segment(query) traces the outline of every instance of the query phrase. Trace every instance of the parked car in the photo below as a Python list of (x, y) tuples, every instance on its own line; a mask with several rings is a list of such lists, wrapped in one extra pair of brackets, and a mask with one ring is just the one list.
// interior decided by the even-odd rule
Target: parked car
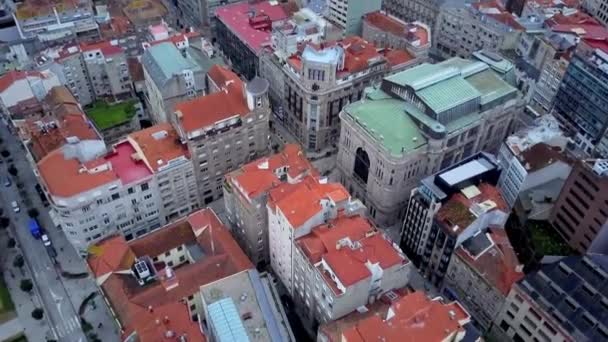
[(51, 246), (51, 241), (48, 236), (47, 234), (42, 234), (41, 239), (43, 243), (43, 245), (47, 247)]
[(12, 183), (9, 177), (7, 177), (4, 183), (5, 187), (9, 187), (13, 184)]
[(11, 204), (12, 207), (14, 212), (19, 214), (20, 210), (18, 203), (16, 201), (12, 201)]

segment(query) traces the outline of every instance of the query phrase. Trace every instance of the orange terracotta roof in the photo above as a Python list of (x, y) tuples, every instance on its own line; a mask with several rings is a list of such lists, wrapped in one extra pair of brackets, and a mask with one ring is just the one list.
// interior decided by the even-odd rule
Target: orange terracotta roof
[[(296, 243), (313, 264), (317, 264), (322, 258), (332, 270), (343, 285), (347, 287), (369, 277), (371, 274), (365, 263), (379, 264), (382, 269), (387, 269), (397, 264), (409, 262), (392, 246), (392, 243), (379, 234), (369, 220), (360, 216), (340, 216), (329, 223), (314, 228), (311, 233), (297, 239)], [(349, 240), (352, 245), (340, 245), (340, 241)], [(327, 281), (331, 286), (332, 281), (329, 277)], [(337, 292), (337, 288), (331, 287)]]
[(135, 254), (134, 254), (125, 240), (122, 236), (114, 236), (100, 242), (97, 246), (93, 247), (89, 250), (90, 254), (88, 262), (92, 271), (96, 278), (108, 273), (127, 269), (131, 267), (135, 259)]
[(163, 123), (132, 133), (128, 137), (137, 150), (142, 152), (145, 163), (155, 172), (161, 167), (166, 165), (171, 161), (182, 156), (188, 157), (187, 147), (179, 141), (177, 133), (171, 124), (167, 123)]
[(225, 176), (229, 182), (235, 182), (238, 187), (244, 191), (249, 198), (254, 198), (261, 194), (266, 193), (272, 188), (281, 183), (274, 171), (280, 168), (287, 168), (286, 173), (293, 179), (307, 175), (318, 175), (317, 171), (308, 160), (299, 146), (294, 144), (287, 144), (281, 152), (268, 157), (262, 158), (247, 164)]
[(402, 50), (392, 49), (388, 49), (390, 50), (385, 51), (384, 55), (388, 62), (391, 67), (399, 66), (415, 59), (416, 58), (409, 53), (409, 52)]
[(328, 339), (329, 342), (338, 342), (342, 341), (342, 335), (351, 338), (355, 338), (355, 341), (363, 341), (361, 337), (355, 329), (354, 332), (351, 328), (355, 327), (359, 322), (373, 316), (385, 317), (391, 305), (397, 302), (403, 297), (413, 292), (406, 288), (396, 289), (391, 290), (372, 303), (366, 304), (367, 311), (363, 312), (360, 312), (356, 310), (336, 320), (323, 324), (319, 327), (318, 334)]
[(376, 11), (365, 15), (364, 19), (367, 23), (376, 27), (383, 31), (392, 33), (393, 35), (406, 37), (411, 40), (419, 40), (419, 44), (424, 45), (429, 43), (429, 32), (423, 27), (414, 23), (408, 24), (401, 21), (380, 11)]
[(510, 290), (513, 284), (523, 278), (524, 274), (518, 268), (520, 265), (516, 255), (504, 229), (498, 228), (491, 228), (487, 231), (494, 244), (491, 250), (487, 250), (482, 254), (478, 256), (474, 256), (470, 254), (461, 246), (456, 251), (457, 255), (489, 283), (494, 286), (506, 296)]
[(82, 140), (90, 140), (100, 139), (97, 133), (89, 123), (87, 117), (83, 114), (69, 114), (60, 116), (63, 119), (45, 118), (39, 121), (45, 124), (42, 129), (35, 120), (27, 120), (27, 125), (30, 135), (30, 139), (32, 146), (32, 151), (36, 160), (40, 160), (50, 153), (66, 144), (68, 137), (76, 137)]
[(155, 257), (180, 246), (188, 244), (196, 244), (196, 238), (192, 229), (186, 218), (183, 218), (161, 229), (154, 231), (144, 237), (132, 241), (129, 246), (136, 256), (146, 256)]
[(46, 78), (43, 74), (37, 71), (19, 71), (11, 70), (5, 74), (0, 77), (0, 92), (2, 92), (9, 88), (13, 83), (19, 80), (25, 79), (27, 77), (31, 77)]
[(307, 181), (303, 181), (295, 184), (285, 184), (285, 186), (278, 186), (271, 190), (269, 194), (269, 202), (272, 207), (278, 207), (294, 229), (298, 228), (322, 209), (320, 201), (324, 198), (328, 198), (327, 194), (323, 194), (317, 191), (319, 185), (318, 181), (307, 177)]
[(349, 336), (357, 341), (371, 342), (382, 341), (391, 342), (395, 341), (406, 342), (422, 341), (435, 342), (445, 341), (454, 334), (464, 330), (463, 326), (470, 321), (470, 316), (460, 304), (456, 302), (445, 304), (438, 300), (431, 300), (422, 292), (415, 292), (401, 298), (398, 302), (394, 303), (389, 310), (394, 313), (394, 317), (384, 317), (373, 315), (360, 321), (352, 327), (342, 332), (343, 337)]
[(81, 166), (80, 162), (76, 159), (65, 159), (62, 148), (59, 148), (48, 154), (38, 162), (38, 169), (43, 180), (47, 188), (52, 195), (63, 197), (70, 197), (83, 192), (100, 186), (118, 180), (118, 176), (111, 170), (101, 171), (96, 173), (80, 172)]
[(237, 75), (227, 70), (224, 71), (231, 74), (231, 78), (222, 84), (215, 83), (223, 90), (208, 95), (202, 96), (177, 104), (175, 111), (185, 132), (189, 132), (211, 126), (217, 122), (236, 115), (245, 116), (250, 112), (245, 99), (243, 91), (244, 85)]
[(367, 233), (375, 230), (371, 223), (366, 219), (360, 216), (355, 216), (351, 217), (340, 217), (327, 224), (316, 227), (312, 229), (311, 233), (304, 236), (295, 241), (313, 264), (317, 263), (321, 260), (322, 256), (331, 251), (335, 251), (337, 242), (342, 239), (347, 237), (352, 241), (358, 241), (364, 238)]
[[(167, 281), (164, 269), (164, 263), (155, 264), (158, 280), (142, 287), (131, 274), (113, 273), (107, 278), (100, 279), (102, 289), (123, 327), (123, 339), (135, 332), (141, 342), (178, 341), (180, 337), (186, 335), (189, 341), (206, 341), (197, 324), (191, 320), (188, 308), (181, 302), (187, 297), (196, 294), (201, 286), (254, 267), (212, 210), (204, 208), (179, 221), (128, 243), (120, 236), (107, 239), (92, 247), (88, 262), (96, 275), (100, 275), (124, 269), (124, 266), (113, 266), (121, 264), (118, 255), (130, 253), (134, 257), (155, 256), (184, 244), (198, 244), (203, 251), (203, 257), (193, 263), (185, 264), (176, 268), (172, 280), (177, 285), (170, 289), (166, 289), (163, 282)], [(166, 337), (167, 330), (173, 331), (175, 336), (171, 338)]]
[(357, 36), (350, 36), (343, 39), (341, 43), (345, 50), (344, 71), (351, 73), (356, 73), (369, 68), (369, 63), (372, 59), (381, 57), (375, 46), (362, 38)]
[(228, 84), (229, 81), (234, 81), (239, 79), (237, 75), (228, 69), (218, 64), (214, 64), (209, 70), (207, 74), (208, 77), (220, 88)]

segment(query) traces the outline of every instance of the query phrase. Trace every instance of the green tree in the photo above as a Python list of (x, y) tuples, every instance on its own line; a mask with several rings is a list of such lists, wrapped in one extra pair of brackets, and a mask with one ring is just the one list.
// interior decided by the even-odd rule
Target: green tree
[(16, 177), (18, 173), (18, 169), (13, 165), (11, 164), (8, 169), (9, 174), (13, 176), (14, 177)]
[(13, 238), (9, 238), (9, 239), (7, 243), (7, 247), (10, 248), (14, 248), (16, 245), (16, 240)]
[(8, 227), (10, 223), (10, 219), (5, 217), (0, 217), (0, 228), (4, 229)]
[(39, 214), (39, 213), (38, 209), (34, 208), (32, 208), (28, 210), (28, 216), (31, 218), (38, 218)]
[(5, 149), (4, 151), (3, 149), (0, 153), (1, 156), (5, 158), (9, 157), (10, 156), (10, 152), (9, 151)]
[(23, 273), (24, 261), (23, 256), (21, 255), (16, 255), (13, 261), (13, 266), (20, 269), (21, 273)]
[(40, 320), (43, 318), (44, 314), (44, 312), (42, 308), (35, 308), (32, 312), (31, 314), (32, 318), (37, 319), (35, 320)]
[(33, 284), (31, 280), (29, 279), (22, 279), (20, 283), (20, 289), (25, 292), (30, 293), (33, 289)]

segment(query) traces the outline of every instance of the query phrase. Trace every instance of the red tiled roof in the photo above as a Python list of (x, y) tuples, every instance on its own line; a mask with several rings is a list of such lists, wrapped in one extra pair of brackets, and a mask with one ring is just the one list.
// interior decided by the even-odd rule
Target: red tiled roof
[(337, 71), (337, 75), (340, 79), (348, 76), (348, 75), (368, 69), (375, 60), (385, 60), (389, 61), (389, 65), (393, 66), (404, 63), (413, 58), (408, 52), (389, 49), (385, 49), (382, 53), (377, 50), (375, 46), (371, 43), (358, 36), (350, 36), (341, 40), (322, 43), (323, 44), (315, 44), (307, 42), (303, 43), (298, 46), (298, 52), (288, 58), (288, 63), (297, 70), (301, 70), (302, 64), (301, 55), (305, 48), (309, 47), (319, 51), (337, 46), (343, 47), (344, 53), (344, 64), (343, 68)]
[(356, 73), (369, 68), (369, 63), (372, 59), (381, 57), (373, 44), (368, 42), (362, 38), (357, 36), (350, 36), (343, 39), (341, 43), (345, 50), (344, 71), (351, 73)]
[(150, 233), (144, 237), (132, 241), (129, 245), (130, 249), (138, 256), (146, 256), (155, 257), (175, 248), (183, 245), (195, 243), (196, 239), (192, 228), (188, 222), (186, 217), (176, 222)]
[(384, 54), (390, 66), (393, 67), (401, 65), (406, 63), (416, 58), (414, 58), (409, 52), (402, 50), (392, 49), (388, 49)]
[(554, 32), (561, 33), (568, 33), (575, 34), (582, 38), (595, 39), (603, 39), (608, 37), (608, 29), (601, 25), (589, 24), (556, 24), (550, 29)]
[(506, 296), (510, 290), (513, 284), (523, 278), (524, 274), (518, 269), (520, 266), (516, 255), (510, 243), (505, 230), (500, 228), (487, 231), (494, 244), (491, 250), (487, 250), (482, 254), (478, 256), (471, 256), (462, 246), (458, 248), (456, 252), (459, 257), (482, 276), (489, 283), (494, 286)]
[[(393, 247), (391, 243), (378, 233), (369, 220), (360, 216), (341, 216), (329, 223), (314, 228), (311, 233), (297, 239), (296, 243), (314, 265), (322, 259), (326, 262), (343, 285), (347, 287), (369, 277), (371, 274), (365, 263), (379, 264), (382, 269), (386, 269), (400, 263), (407, 262)], [(346, 245), (339, 245), (339, 241), (349, 239), (353, 247)]]
[(236, 115), (245, 116), (250, 112), (243, 93), (244, 84), (238, 77), (238, 76), (230, 71), (226, 70), (225, 72), (230, 73), (232, 77), (223, 84), (217, 84), (223, 89), (217, 92), (199, 97), (177, 104), (175, 111), (184, 130), (188, 132), (214, 125), (217, 122)]
[[(257, 53), (265, 46), (270, 44), (271, 36), (271, 23), (277, 21), (286, 19), (287, 15), (282, 7), (278, 4), (274, 5), (271, 1), (262, 1), (256, 3), (242, 2), (224, 6), (216, 9), (216, 16), (222, 22), (253, 51)], [(251, 10), (255, 10), (256, 16), (251, 19), (249, 15)]]
[[(524, 27), (517, 21), (515, 16), (507, 11), (506, 10), (502, 3), (496, 0), (487, 0), (474, 3), (470, 5), (486, 15), (485, 16), (493, 18), (497, 21), (502, 23), (516, 30), (524, 30)], [(498, 12), (497, 14), (493, 11), (487, 11), (492, 9)]]
[(240, 80), (236, 74), (227, 68), (218, 64), (214, 64), (207, 73), (207, 76), (216, 84), (219, 89), (228, 85), (230, 81)]
[(131, 77), (134, 82), (140, 81), (144, 81), (145, 78), (142, 64), (136, 59), (138, 58), (127, 58), (127, 61), (129, 70)]
[(0, 92), (4, 92), (6, 90), (14, 83), (19, 80), (25, 79), (27, 77), (31, 77), (46, 78), (43, 74), (37, 71), (18, 71), (12, 70), (0, 77)]
[[(191, 214), (186, 218), (143, 237), (128, 243), (120, 236), (104, 240), (91, 248), (92, 253), (88, 261), (96, 276), (124, 269), (124, 266), (111, 266), (123, 263), (117, 255), (132, 254), (131, 266), (135, 257), (141, 257), (145, 255), (152, 257), (184, 244), (198, 244), (205, 254), (202, 259), (190, 264), (184, 264), (174, 270), (175, 287), (168, 289), (163, 285), (166, 276), (162, 265), (158, 265), (157, 276), (160, 280), (141, 287), (131, 274), (113, 273), (108, 278), (98, 279), (105, 294), (123, 327), (123, 339), (135, 332), (141, 342), (178, 341), (180, 336), (187, 335), (189, 341), (206, 341), (196, 323), (191, 320), (188, 308), (181, 302), (198, 291), (201, 286), (254, 267), (212, 210), (204, 209)], [(175, 333), (173, 338), (166, 338), (167, 329)]]
[(291, 178), (295, 178), (305, 175), (318, 175), (317, 171), (307, 159), (299, 146), (294, 144), (287, 144), (281, 152), (271, 156), (262, 158), (245, 165), (238, 170), (234, 171), (226, 176), (227, 180), (237, 183), (239, 187), (243, 189), (249, 198), (254, 198), (263, 193), (267, 193), (273, 187), (281, 183), (274, 171), (279, 168), (287, 168), (286, 172)]
[(602, 26), (596, 19), (589, 15), (583, 12), (577, 11), (576, 13), (569, 15), (565, 15), (562, 13), (557, 13), (550, 18), (545, 21), (545, 25), (552, 28), (556, 25), (579, 25)]
[(80, 46), (82, 52), (86, 52), (96, 50), (101, 50), (104, 56), (108, 56), (118, 54), (124, 52), (123, 48), (118, 45), (116, 41), (110, 41), (108, 40), (90, 44), (86, 43), (81, 43)]
[(605, 53), (608, 53), (608, 37), (604, 37), (603, 39), (588, 39), (590, 38), (583, 39), (584, 42), (590, 46), (596, 49), (599, 49)]
[(343, 337), (349, 336), (356, 341), (372, 342), (385, 341), (415, 342), (419, 341), (438, 342), (447, 340), (456, 333), (464, 330), (463, 326), (470, 321), (470, 316), (461, 305), (456, 302), (445, 304), (438, 300), (431, 300), (422, 292), (415, 292), (403, 297), (388, 309), (394, 313), (394, 317), (382, 317), (378, 315), (373, 315), (361, 320), (352, 327), (342, 332)]

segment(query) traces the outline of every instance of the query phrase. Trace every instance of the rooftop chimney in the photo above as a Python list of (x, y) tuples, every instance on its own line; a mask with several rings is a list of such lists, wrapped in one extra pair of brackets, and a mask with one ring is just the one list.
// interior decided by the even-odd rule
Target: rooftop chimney
[(179, 285), (179, 282), (174, 272), (171, 268), (170, 266), (166, 266), (164, 274), (161, 277), (161, 282), (166, 291), (169, 291)]

